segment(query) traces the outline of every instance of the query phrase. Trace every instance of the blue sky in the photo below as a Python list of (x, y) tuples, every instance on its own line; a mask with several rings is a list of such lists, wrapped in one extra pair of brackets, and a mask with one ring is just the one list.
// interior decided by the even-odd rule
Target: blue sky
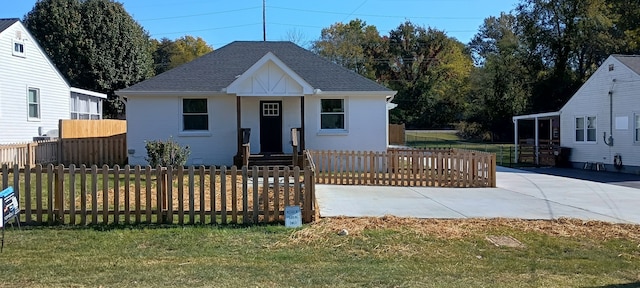
[[(337, 22), (347, 22), (356, 18), (364, 20), (367, 24), (376, 26), (382, 35), (386, 35), (406, 20), (418, 25), (442, 30), (466, 44), (477, 31), (483, 20), (490, 16), (497, 16), (502, 12), (510, 12), (519, 0), (331, 0), (266, 0), (267, 40), (289, 40), (291, 34), (298, 35), (303, 45), (319, 38), (321, 29)], [(163, 37), (174, 39), (185, 35), (200, 36), (215, 49), (236, 40), (262, 40), (262, 0), (120, 0), (131, 15), (155, 38), (159, 39)], [(16, 0), (3, 3), (0, 18), (21, 18), (34, 7), (36, 0)]]

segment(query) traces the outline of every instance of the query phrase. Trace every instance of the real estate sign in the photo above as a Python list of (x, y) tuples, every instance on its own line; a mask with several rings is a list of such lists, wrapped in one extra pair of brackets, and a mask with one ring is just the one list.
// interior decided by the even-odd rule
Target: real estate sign
[(19, 211), (18, 201), (16, 196), (12, 187), (8, 187), (8, 188), (0, 192), (0, 228), (4, 227), (5, 224), (12, 219), (18, 216), (20, 209)]

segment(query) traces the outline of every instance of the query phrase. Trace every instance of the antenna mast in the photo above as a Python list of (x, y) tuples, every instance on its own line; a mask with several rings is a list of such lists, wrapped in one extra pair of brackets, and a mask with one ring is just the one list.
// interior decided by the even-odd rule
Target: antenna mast
[(266, 0), (263, 0), (263, 41), (266, 41)]

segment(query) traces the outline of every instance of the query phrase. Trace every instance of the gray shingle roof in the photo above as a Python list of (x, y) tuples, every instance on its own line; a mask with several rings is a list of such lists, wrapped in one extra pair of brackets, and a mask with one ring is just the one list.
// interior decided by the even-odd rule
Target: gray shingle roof
[(615, 58), (621, 62), (635, 72), (635, 73), (640, 75), (640, 55), (611, 55)]
[(233, 81), (269, 52), (273, 54), (314, 88), (324, 91), (392, 91), (387, 88), (354, 72), (350, 71), (290, 42), (235, 41), (199, 58), (142, 82), (122, 90), (124, 92), (159, 91), (195, 91), (199, 92), (220, 91), (230, 85)]
[(0, 32), (2, 32), (10, 26), (19, 21), (21, 21), (17, 18), (10, 18), (6, 19), (0, 19)]

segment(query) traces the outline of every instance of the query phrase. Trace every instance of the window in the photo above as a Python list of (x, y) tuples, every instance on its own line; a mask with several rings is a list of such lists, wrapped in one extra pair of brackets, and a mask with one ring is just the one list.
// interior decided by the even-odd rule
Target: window
[(279, 116), (280, 111), (279, 107), (279, 103), (264, 103), (262, 104), (263, 116)]
[(640, 141), (640, 114), (635, 114), (634, 117), (634, 142), (639, 143)]
[(596, 142), (596, 116), (587, 116), (583, 117), (576, 117), (575, 128), (576, 128), (575, 141), (578, 142)]
[(71, 113), (70, 118), (73, 119), (89, 119), (96, 120), (102, 118), (101, 100), (95, 97), (84, 95), (80, 95), (73, 92), (70, 101), (70, 109)]
[(28, 88), (28, 117), (30, 118), (39, 119), (40, 117), (40, 104), (39, 93), (39, 89), (32, 88)]
[(13, 49), (12, 49), (14, 57), (15, 56), (25, 57), (25, 50), (24, 43), (18, 40), (14, 40), (13, 43)]
[(208, 120), (207, 99), (183, 99), (183, 131), (204, 130), (208, 130)]
[(345, 129), (345, 114), (344, 99), (321, 99), (321, 129)]

